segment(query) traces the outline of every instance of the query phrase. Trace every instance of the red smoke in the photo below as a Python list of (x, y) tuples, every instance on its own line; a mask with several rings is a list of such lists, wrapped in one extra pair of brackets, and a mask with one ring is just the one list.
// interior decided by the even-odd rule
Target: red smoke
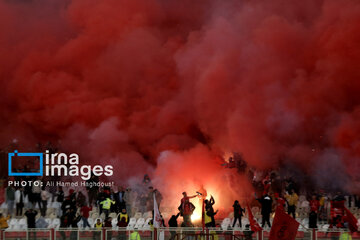
[[(5, 147), (15, 138), (25, 146), (32, 146), (39, 141), (59, 141), (66, 151), (80, 153), (80, 162), (107, 162), (119, 166), (114, 170), (119, 181), (150, 172), (154, 181), (163, 192), (175, 185), (180, 197), (181, 175), (196, 185), (231, 188), (239, 180), (228, 181), (228, 177), (242, 178), (221, 169), (219, 157), (227, 152), (240, 152), (250, 165), (262, 169), (284, 166), (296, 166), (320, 185), (327, 184), (329, 172), (338, 170), (338, 166), (343, 167), (344, 179), (337, 179), (342, 184), (350, 184), (359, 179), (360, 133), (359, 113), (360, 71), (360, 2), (353, 0), (310, 0), (291, 2), (283, 0), (265, 1), (236, 1), (110, 0), (44, 1), (0, 0), (0, 81), (1, 87), (0, 144)], [(241, 195), (240, 191), (228, 190), (233, 197)]]

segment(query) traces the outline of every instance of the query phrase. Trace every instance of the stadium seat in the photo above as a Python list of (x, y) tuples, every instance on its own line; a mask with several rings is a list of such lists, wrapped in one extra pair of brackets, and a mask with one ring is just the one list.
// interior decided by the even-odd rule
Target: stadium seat
[(48, 228), (51, 228), (52, 224), (52, 221), (54, 221), (50, 218), (45, 218), (45, 220), (48, 224)]
[[(143, 214), (144, 219), (145, 218), (146, 219), (152, 216), (152, 212), (150, 211), (146, 212)], [(141, 214), (141, 213), (140, 212), (140, 214)]]
[(90, 216), (92, 217), (90, 218), (96, 219), (100, 216), (99, 215), (97, 212), (93, 212)]
[(18, 220), (20, 221), (18, 222), (20, 230), (21, 229), (27, 229), (27, 219), (26, 218), (22, 218)]
[(116, 219), (117, 218), (117, 214), (113, 212), (109, 214), (109, 217), (113, 218), (111, 219)]
[(58, 202), (53, 202), (50, 204), (51, 208), (57, 209), (61, 207), (59, 206), (62, 205)]
[(244, 227), (248, 224), (250, 224), (249, 220), (247, 219), (249, 218), (243, 217), (242, 220), (242, 227)]
[(136, 223), (135, 226), (135, 228), (142, 228), (145, 223), (145, 219), (143, 218), (139, 218)]
[(328, 224), (324, 224), (322, 227), (323, 230), (328, 230), (328, 229), (330, 225)]
[(300, 195), (299, 198), (299, 202), (307, 201), (306, 200), (306, 196), (302, 195)]
[(128, 228), (132, 229), (136, 224), (136, 218), (130, 218), (129, 225), (128, 223)]
[(60, 227), (60, 219), (58, 218), (54, 218), (52, 221), (52, 226), (57, 229)]
[(145, 222), (142, 227), (142, 230), (150, 230), (151, 228), (150, 224), (148, 223), (153, 219), (151, 218), (147, 218), (145, 221)]
[(101, 213), (99, 217), (100, 219), (105, 220), (105, 213)]
[(118, 221), (116, 217), (112, 219), (112, 227), (114, 228), (118, 227), (117, 226)]
[(12, 219), (9, 219), (8, 223), (9, 229), (16, 229), (18, 226), (18, 219), (14, 218), (10, 218)]
[(77, 224), (78, 228), (81, 229), (83, 228), (83, 222), (81, 219)]
[(93, 218), (88, 218), (89, 225), (90, 225), (92, 229), (94, 226), (94, 222)]
[(140, 212), (136, 212), (134, 216), (134, 218), (136, 218), (137, 219), (142, 217), (142, 213)]
[(307, 201), (302, 201), (301, 206), (302, 208), (306, 208), (309, 207), (309, 202)]
[(0, 209), (7, 209), (7, 205), (6, 202), (4, 202), (0, 205)]
[(221, 228), (224, 230), (228, 229), (228, 227), (229, 227), (231, 223), (231, 219), (229, 218), (225, 218), (221, 224)]

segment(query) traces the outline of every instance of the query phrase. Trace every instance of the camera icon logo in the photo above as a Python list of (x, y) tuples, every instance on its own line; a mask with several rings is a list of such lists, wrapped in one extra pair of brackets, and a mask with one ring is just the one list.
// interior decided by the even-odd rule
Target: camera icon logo
[[(12, 153), (8, 153), (8, 175), (11, 176), (43, 176), (43, 153), (38, 153), (34, 152), (28, 153), (20, 153), (16, 150)], [(39, 165), (40, 167), (39, 172), (12, 172), (12, 160), (14, 156), (25, 157), (39, 157), (40, 163), (39, 161)]]

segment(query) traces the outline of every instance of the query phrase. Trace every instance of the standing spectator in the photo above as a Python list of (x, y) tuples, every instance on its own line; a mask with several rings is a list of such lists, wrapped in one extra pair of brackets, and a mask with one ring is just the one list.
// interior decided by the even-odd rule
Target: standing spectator
[(45, 217), (47, 209), (47, 207), (48, 199), (50, 198), (50, 194), (49, 192), (45, 190), (45, 186), (43, 186), (41, 192), (41, 198), (42, 208), (39, 210), (41, 210), (41, 214), (44, 218)]
[(154, 205), (154, 198), (153, 193), (154, 195), (154, 190), (152, 186), (151, 185), (148, 189), (147, 200), (147, 211), (153, 211)]
[(69, 194), (71, 195), (67, 196), (65, 200), (62, 204), (61, 208), (63, 212), (64, 213), (73, 209), (77, 210), (76, 209), (76, 201), (73, 194)]
[(76, 200), (78, 206), (82, 206), (85, 205), (86, 199), (85, 195), (80, 191), (79, 190)]
[[(169, 219), (168, 223), (170, 228), (176, 228), (178, 227), (177, 218), (179, 217), (180, 213), (180, 212), (176, 215), (171, 215), (173, 216)], [(174, 240), (176, 235), (176, 231), (170, 230), (170, 234), (171, 234), (170, 240)]]
[(294, 220), (296, 216), (295, 214), (296, 210), (296, 206), (298, 202), (298, 195), (291, 189), (290, 189), (288, 194), (285, 196), (288, 204), (288, 214), (293, 216)]
[(83, 228), (89, 227), (89, 228), (91, 227), (88, 221), (89, 215), (89, 213), (92, 209), (91, 205), (90, 207), (85, 205), (83, 205), (80, 210), (83, 222)]
[(233, 203), (234, 215), (234, 219), (232, 228), (233, 227), (234, 229), (237, 220), (239, 220), (239, 225), (241, 229), (242, 225), (242, 218), (243, 214), (245, 211), (246, 210), (242, 208), (238, 200), (235, 200), (234, 205)]
[(215, 201), (212, 195), (210, 199), (211, 200), (207, 200), (207, 198), (204, 202), (205, 206), (205, 225), (208, 227), (215, 227), (215, 221), (214, 216), (218, 213), (216, 212), (218, 211), (214, 212), (213, 206), (215, 203)]
[(8, 209), (8, 213), (11, 215), (13, 215), (14, 206), (15, 200), (15, 190), (12, 186), (8, 186), (6, 189), (6, 200), (5, 198), (7, 205)]
[(260, 202), (261, 206), (262, 222), (262, 228), (264, 228), (266, 222), (271, 229), (270, 219), (270, 215), (272, 211), (272, 198), (266, 193), (262, 198), (258, 199), (256, 199)]
[(319, 199), (319, 209), (318, 218), (320, 222), (321, 220), (321, 222), (325, 220), (326, 220), (327, 216), (326, 210), (325, 208), (325, 204), (326, 198), (323, 191), (321, 189)]
[(61, 209), (62, 204), (64, 201), (64, 194), (63, 190), (61, 186), (60, 187), (59, 185), (58, 190), (56, 194), (57, 202), (59, 203), (60, 207), (57, 208), (57, 213), (58, 217), (61, 217), (62, 215), (62, 207)]
[(217, 213), (219, 211), (215, 211), (211, 208), (206, 208), (205, 213), (204, 222), (205, 220), (205, 226), (208, 227), (215, 227), (215, 222), (214, 217)]
[(109, 216), (110, 210), (112, 204), (115, 204), (115, 201), (111, 200), (108, 196), (106, 199), (101, 202), (100, 203), (102, 211), (105, 213), (105, 217), (107, 218)]
[(23, 188), (20, 188), (15, 191), (15, 195), (16, 211), (16, 216), (22, 216), (24, 204), (24, 195)]
[(126, 206), (126, 210), (129, 216), (131, 217), (132, 215), (132, 207), (135, 200), (134, 192), (130, 189), (132, 188), (127, 188), (125, 194), (124, 198)]
[[(26, 205), (25, 206), (26, 208), (30, 208), (33, 206), (31, 206), (33, 201), (33, 197), (32, 188), (30, 184), (27, 184), (24, 188), (24, 195), (25, 199), (27, 196), (27, 200), (28, 200)], [(32, 181), (31, 177), (29, 176), (25, 176), (24, 179), (26, 181)]]
[(96, 201), (98, 197), (97, 195), (99, 190), (99, 187), (97, 185), (99, 181), (99, 178), (93, 174), (92, 174), (90, 179), (87, 181), (88, 185), (87, 189), (88, 193), (89, 201), (89, 205), (92, 206)]
[(115, 195), (115, 199), (118, 211), (119, 212), (123, 211), (122, 210), (122, 209), (126, 209), (125, 196), (124, 188), (121, 185), (118, 189), (118, 191)]
[(309, 203), (310, 207), (309, 222), (309, 228), (317, 228), (317, 214), (320, 206), (319, 201), (316, 197), (317, 196), (313, 195), (312, 198)]
[(57, 198), (57, 202), (61, 203), (62, 204), (64, 200), (64, 192), (62, 187), (60, 186), (59, 185), (58, 192), (56, 194)]
[[(27, 217), (27, 223), (28, 229), (35, 229), (36, 227), (36, 223), (35, 219), (38, 212), (31, 208), (25, 212), (25, 216)], [(34, 239), (36, 239), (36, 233), (35, 231), (31, 231), (29, 232), (34, 234), (33, 235)]]
[[(67, 209), (65, 212), (63, 209), (63, 214), (60, 219), (60, 228), (68, 228), (70, 226), (71, 222), (70, 216), (69, 212), (70, 214), (70, 209)], [(66, 239), (66, 235), (64, 231), (60, 231), (60, 234), (62, 238), (62, 240), (65, 240)]]
[(36, 207), (36, 203), (38, 203), (38, 206), (41, 211), (42, 206), (41, 205), (41, 181), (38, 179), (33, 182), (32, 191), (32, 201), (33, 207), (31, 208), (35, 208)]
[(11, 216), (9, 215), (6, 217), (5, 218), (1, 212), (0, 215), (0, 230), (2, 230), (8, 228), (7, 220), (9, 220)]
[[(70, 215), (71, 219), (71, 228), (74, 229), (74, 230), (78, 228), (78, 223), (81, 219), (81, 215), (76, 216), (76, 212), (72, 212)], [(76, 240), (77, 238), (77, 231), (71, 231), (70, 239), (72, 240)]]
[(147, 202), (147, 197), (143, 192), (139, 197), (139, 208), (141, 213), (144, 214), (146, 212)]

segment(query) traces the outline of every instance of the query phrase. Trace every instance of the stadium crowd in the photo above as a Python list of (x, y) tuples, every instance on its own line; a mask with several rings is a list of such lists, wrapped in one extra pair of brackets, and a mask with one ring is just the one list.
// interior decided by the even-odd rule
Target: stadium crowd
[[(8, 215), (0, 214), (0, 228), (7, 228), (7, 220), (11, 217), (21, 218), (26, 215), (28, 228), (47, 227), (44, 218), (49, 215), (48, 206), (56, 206), (55, 216), (60, 219), (60, 227), (65, 228), (69, 227), (76, 228), (80, 225), (84, 228), (103, 227), (110, 226), (115, 215), (117, 219), (117, 226), (125, 228), (136, 212), (143, 214), (153, 211), (154, 203), (154, 195), (160, 209), (162, 201), (162, 195), (158, 190), (153, 188), (149, 176), (145, 175), (142, 183), (137, 186), (136, 191), (130, 188), (118, 187), (116, 192), (112, 187), (99, 188), (96, 184), (89, 184), (85, 192), (68, 189), (66, 195), (62, 187), (40, 187), (36, 185), (15, 188), (8, 185), (5, 190), (5, 199)], [(318, 221), (322, 224), (329, 223), (337, 227), (343, 227), (342, 219), (331, 212), (338, 205), (346, 206), (350, 209), (359, 208), (359, 197), (355, 195), (344, 195), (339, 192), (333, 195), (327, 194), (323, 191), (307, 196), (301, 195), (299, 199), (292, 182), (288, 182), (281, 193), (273, 193), (266, 180), (262, 187), (263, 193), (258, 197), (256, 193), (254, 198), (259, 204), (252, 202), (252, 206), (257, 206), (261, 215), (261, 227), (271, 227), (270, 217), (276, 207), (281, 205), (293, 218), (302, 213), (306, 213), (301, 217), (308, 217), (308, 228), (317, 228)], [(182, 226), (192, 226), (191, 215), (195, 208), (189, 199), (197, 196), (187, 196), (184, 191), (178, 210), (179, 214), (172, 216), (169, 221), (169, 226), (177, 227), (177, 218), (181, 215), (184, 219)], [(207, 227), (216, 227), (215, 217), (217, 213), (213, 208), (215, 201), (212, 197), (205, 201), (205, 223)], [(234, 228), (237, 221), (242, 228), (242, 218), (247, 211), (236, 199), (233, 205), (233, 223), (229, 226)], [(102, 218), (101, 223), (97, 222), (91, 225), (88, 220), (91, 214), (95, 209)], [(94, 183), (100, 181), (94, 174), (87, 182)], [(32, 181), (43, 181), (38, 178)]]
[[(77, 189), (53, 186), (41, 187), (41, 184), (33, 184), (23, 187), (3, 186), (5, 198), (3, 204), (0, 199), (0, 229), (6, 229), (11, 218), (22, 219), (26, 218), (27, 228), (47, 228), (50, 224), (46, 220), (50, 215), (59, 220), (58, 228), (87, 228), (100, 229), (104, 227), (114, 227), (114, 219), (117, 227), (127, 227), (130, 221), (137, 213), (148, 218), (153, 218), (154, 202), (154, 195), (159, 209), (163, 206), (162, 202), (163, 198), (161, 193), (153, 186), (149, 176), (145, 175), (141, 182), (135, 185), (127, 187), (120, 186), (116, 188), (107, 186), (99, 187), (99, 178), (93, 174), (89, 180), (86, 188)], [(298, 187), (297, 182), (289, 178), (282, 179), (280, 175), (273, 171), (265, 174), (262, 178), (257, 179), (254, 173), (246, 167), (246, 164), (235, 164), (234, 160), (230, 160), (226, 167), (232, 168), (231, 164), (237, 165), (238, 171), (249, 175), (256, 193), (247, 199), (246, 204), (244, 199), (235, 200), (232, 206), (233, 211), (228, 217), (233, 221), (228, 224), (219, 224), (224, 220), (219, 217), (218, 211), (214, 210), (215, 200), (212, 196), (204, 201), (204, 224), (208, 227), (219, 227), (229, 229), (240, 228), (249, 230), (249, 224), (243, 224), (242, 218), (249, 213), (250, 208), (244, 207), (249, 204), (255, 217), (260, 220), (262, 228), (270, 228), (274, 211), (278, 207), (283, 208), (293, 218), (307, 219), (305, 228), (318, 228), (319, 224), (328, 224), (334, 228), (344, 228), (348, 226), (344, 217), (345, 206), (350, 209), (359, 218), (360, 199), (358, 195), (333, 191), (318, 190)], [(201, 197), (201, 193), (189, 196), (184, 191), (178, 209), (170, 209), (168, 213), (176, 213), (169, 216), (168, 227), (193, 227), (191, 216), (195, 208), (191, 202), (191, 198)], [(24, 177), (15, 177), (14, 181), (36, 182), (59, 181), (55, 176), (50, 179), (30, 176)], [(21, 171), (29, 172), (31, 163), (25, 165)], [(182, 224), (178, 226), (179, 215), (183, 219)], [(161, 217), (162, 226), (166, 226), (165, 219)], [(170, 232), (173, 240), (175, 232)], [(6, 184), (7, 178), (2, 180)], [(249, 198), (254, 199), (248, 203)], [(46, 147), (51, 150), (51, 145)], [(150, 227), (153, 221), (149, 221)]]

